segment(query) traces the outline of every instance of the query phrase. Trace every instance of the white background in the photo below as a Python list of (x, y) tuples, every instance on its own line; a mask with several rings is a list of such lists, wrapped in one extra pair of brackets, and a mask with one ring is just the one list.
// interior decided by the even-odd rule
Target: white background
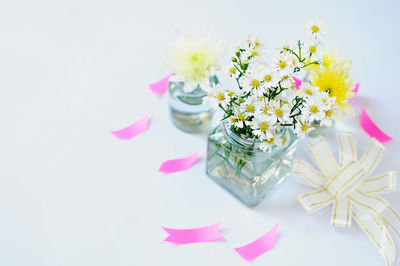
[[(333, 229), (329, 224), (330, 213), (328, 209), (312, 216), (299, 206), (295, 198), (309, 189), (289, 179), (255, 209), (248, 209), (204, 175), (206, 143), (204, 135), (188, 135), (174, 128), (168, 118), (167, 97), (158, 98), (149, 91), (148, 85), (168, 73), (163, 67), (162, 48), (176, 30), (197, 34), (211, 27), (219, 38), (233, 45), (250, 33), (257, 34), (271, 49), (304, 37), (304, 23), (310, 18), (322, 18), (325, 22), (328, 33), (326, 44), (353, 61), (352, 76), (362, 84), (355, 106), (357, 117), (344, 119), (337, 127), (356, 132), (360, 153), (370, 141), (358, 125), (358, 115), (363, 104), (376, 123), (395, 139), (387, 145), (384, 159), (376, 171), (399, 170), (400, 127), (399, 123), (400, 1), (392, 1), (210, 1), (65, 0), (60, 1), (2, 0), (0, 6), (0, 265), (5, 266), (168, 265), (248, 265), (232, 248), (248, 243), (267, 231), (277, 222), (281, 222), (279, 238), (274, 250), (256, 259), (250, 265), (350, 265), (384, 265), (383, 259), (373, 244), (355, 224), (350, 230)], [(225, 241), (177, 246), (162, 241), (166, 236), (160, 226), (187, 228), (207, 225), (222, 220)], [(161, 161), (190, 154), (201, 150), (202, 160), (188, 171), (169, 175), (157, 173)], [(147, 111), (152, 118), (148, 132), (129, 141), (115, 139), (108, 131), (118, 129), (136, 120)], [(384, 196), (400, 211), (399, 192)], [(296, 157), (305, 158), (301, 144)], [(331, 135), (330, 144), (335, 144)]]

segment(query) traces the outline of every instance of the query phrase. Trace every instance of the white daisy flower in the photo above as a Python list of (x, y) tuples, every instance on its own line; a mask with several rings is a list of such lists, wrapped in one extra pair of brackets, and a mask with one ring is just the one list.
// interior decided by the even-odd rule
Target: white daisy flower
[(257, 98), (254, 96), (252, 95), (248, 97), (244, 100), (244, 102), (240, 104), (239, 110), (242, 112), (246, 113), (249, 115), (254, 115), (256, 111), (257, 107)]
[(262, 141), (262, 143), (260, 145), (260, 149), (261, 149), (265, 152), (267, 151), (271, 153), (273, 148), (276, 146), (281, 146), (282, 144), (282, 139), (276, 135), (268, 139)]
[(215, 108), (219, 106), (219, 105), (225, 108), (230, 104), (230, 100), (231, 98), (229, 91), (222, 89), (222, 88), (221, 84), (218, 84), (213, 87), (205, 91), (209, 94), (203, 98), (203, 103), (210, 103), (211, 106)]
[(307, 35), (315, 39), (320, 40), (326, 33), (325, 29), (324, 24), (321, 20), (311, 20), (307, 22), (305, 28), (306, 26), (306, 31)]
[(224, 71), (228, 76), (236, 79), (238, 77), (240, 73), (234, 65), (230, 64), (225, 67), (225, 71)]
[(307, 121), (300, 121), (300, 123), (298, 124), (296, 124), (296, 128), (293, 131), (293, 133), (297, 135), (298, 137), (303, 138), (310, 132), (316, 128), (312, 127), (311, 122)]
[(283, 124), (284, 124), (290, 120), (290, 108), (288, 104), (286, 103), (282, 104), (280, 100), (271, 100), (269, 103), (269, 108), (268, 112), (270, 116), (271, 121), (275, 123), (278, 121)]
[(280, 80), (280, 76), (277, 72), (272, 69), (268, 67), (264, 66), (262, 70), (263, 72), (264, 78), (263, 76), (264, 85), (266, 88), (277, 87)]
[(267, 139), (269, 139), (273, 137), (273, 132), (275, 131), (275, 127), (273, 122), (272, 124), (271, 121), (266, 119), (261, 119), (257, 117), (251, 121), (250, 125), (253, 130), (252, 133), (257, 136), (262, 140)]
[(306, 82), (303, 82), (299, 88), (298, 92), (297, 90), (297, 95), (303, 96), (306, 98), (313, 97), (317, 97), (319, 94), (320, 96), (319, 87), (312, 86), (312, 85)]
[(233, 112), (234, 112), (234, 114), (228, 118), (228, 125), (233, 125), (238, 128), (242, 128), (246, 126), (246, 125), (251, 122), (247, 121), (248, 115), (244, 112), (240, 112), (236, 107)]
[(255, 117), (257, 117), (262, 120), (270, 119), (270, 115), (269, 112), (270, 108), (269, 105), (268, 98), (264, 97), (260, 97), (256, 105)]
[(244, 75), (240, 82), (243, 89), (243, 92), (246, 94), (251, 92), (255, 95), (260, 96), (265, 92), (265, 88), (263, 82), (263, 74), (255, 68), (254, 69), (250, 69), (246, 75), (245, 77)]
[(311, 97), (306, 99), (305, 103), (302, 109), (302, 115), (306, 118), (303, 120), (312, 122), (313, 121), (320, 121), (324, 118), (325, 114), (325, 106), (321, 99), (317, 97)]
[(320, 40), (312, 39), (305, 43), (302, 50), (307, 57), (310, 57), (311, 61), (317, 61), (321, 59), (322, 49)]
[(284, 88), (293, 88), (294, 86), (294, 81), (292, 77), (288, 75), (284, 76), (283, 76), (280, 82), (281, 87)]
[(273, 68), (279, 73), (281, 77), (293, 74), (294, 69), (297, 63), (297, 61), (291, 53), (287, 52), (284, 52), (275, 57), (273, 61)]

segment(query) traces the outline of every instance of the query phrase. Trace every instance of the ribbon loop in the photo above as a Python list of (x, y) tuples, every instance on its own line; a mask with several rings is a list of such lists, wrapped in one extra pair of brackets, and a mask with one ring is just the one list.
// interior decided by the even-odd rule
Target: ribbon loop
[(293, 178), (300, 183), (302, 183), (306, 185), (309, 185), (316, 188), (323, 188), (323, 187), (326, 182), (326, 177), (318, 171), (314, 169), (311, 165), (304, 161), (298, 160), (297, 159), (294, 163), (293, 170)]
[(365, 193), (373, 194), (377, 194), (390, 192), (396, 190), (397, 184), (396, 186), (397, 178), (396, 180), (397, 175), (395, 171), (390, 171), (381, 175), (369, 178), (369, 179), (364, 180), (364, 181), (360, 186), (360, 190)]
[(335, 200), (334, 205), (333, 209), (332, 207), (331, 225), (337, 227), (343, 227), (347, 228), (351, 227), (351, 223), (352, 221), (351, 217), (352, 213), (352, 205), (350, 200), (346, 197), (343, 198)]
[(318, 138), (308, 144), (307, 149), (307, 150), (315, 162), (320, 168), (326, 177), (330, 178), (334, 176), (337, 172), (338, 171), (338, 167), (336, 162), (326, 142), (322, 137), (318, 137)]
[(337, 141), (339, 145), (339, 165), (343, 166), (344, 165), (352, 161), (357, 161), (357, 150), (354, 143), (352, 134), (347, 132), (338, 132), (336, 138), (337, 136)]

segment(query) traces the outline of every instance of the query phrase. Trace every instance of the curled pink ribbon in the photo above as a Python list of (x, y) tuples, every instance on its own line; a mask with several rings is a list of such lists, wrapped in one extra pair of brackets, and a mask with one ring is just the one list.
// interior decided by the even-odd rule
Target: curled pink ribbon
[(361, 127), (370, 137), (375, 138), (382, 143), (392, 140), (392, 137), (389, 136), (382, 131), (372, 120), (366, 112), (364, 107), (363, 106), (360, 118), (360, 125)]
[(360, 85), (360, 82), (358, 82), (357, 84), (356, 82), (354, 89), (353, 88), (352, 92), (357, 93), (359, 89)]
[(130, 125), (126, 127), (119, 130), (114, 131), (110, 131), (110, 133), (114, 135), (118, 138), (127, 140), (132, 138), (146, 131), (148, 127), (149, 123), (149, 121), (148, 114), (144, 114), (143, 116), (136, 121)]
[(160, 95), (166, 92), (168, 89), (169, 80), (171, 76), (174, 73), (169, 73), (167, 76), (158, 81), (154, 83), (149, 84), (150, 90), (154, 93)]
[(293, 76), (294, 77), (292, 77), (295, 83), (295, 89), (298, 90), (302, 83), (303, 82), (299, 79)]
[(254, 241), (246, 245), (236, 248), (235, 247), (235, 251), (239, 253), (239, 255), (243, 257), (245, 260), (250, 261), (270, 250), (274, 247), (276, 241), (278, 230), (279, 223), (277, 223), (274, 227), (262, 236)]
[(203, 242), (207, 242), (214, 241), (218, 240), (222, 238), (222, 234), (219, 230), (219, 226), (221, 225), (221, 222), (218, 223), (202, 227), (190, 229), (174, 229), (170, 228), (162, 227), (169, 235), (164, 241), (170, 242), (176, 244), (183, 244)]
[(167, 174), (186, 170), (188, 169), (198, 161), (198, 158), (201, 152), (197, 152), (193, 154), (182, 158), (168, 160), (162, 163), (159, 169), (159, 172), (167, 173)]

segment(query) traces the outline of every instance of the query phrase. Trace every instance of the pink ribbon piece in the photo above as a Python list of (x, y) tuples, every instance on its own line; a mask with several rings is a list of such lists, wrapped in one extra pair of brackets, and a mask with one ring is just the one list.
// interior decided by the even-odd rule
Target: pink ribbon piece
[(352, 92), (357, 93), (359, 89), (360, 85), (360, 82), (358, 82), (357, 84), (356, 82), (354, 89), (353, 88)]
[(299, 79), (293, 76), (294, 77), (292, 77), (295, 83), (295, 89), (298, 90), (302, 83), (303, 82)]
[(111, 134), (116, 135), (114, 136), (121, 139), (125, 139), (127, 140), (132, 138), (146, 131), (148, 127), (149, 123), (149, 121), (148, 114), (144, 114), (143, 116), (136, 121), (130, 125), (126, 127), (119, 130), (114, 131), (110, 131)]
[(363, 106), (360, 118), (360, 125), (361, 127), (370, 137), (375, 138), (382, 143), (392, 140), (392, 137), (391, 137), (386, 134), (380, 129), (378, 127), (372, 120), (366, 112), (364, 107)]
[(252, 242), (246, 245), (236, 248), (235, 249), (245, 260), (250, 261), (254, 259), (273, 248), (275, 244), (277, 236), (279, 223), (277, 223), (272, 229), (259, 238)]
[(162, 227), (169, 235), (164, 241), (170, 242), (176, 244), (185, 244), (192, 243), (207, 242), (214, 241), (218, 240), (222, 238), (222, 234), (219, 230), (219, 226), (221, 225), (221, 221), (215, 224), (197, 228), (189, 229), (174, 229), (170, 228)]
[(167, 91), (168, 89), (169, 80), (171, 76), (174, 73), (169, 73), (167, 76), (158, 81), (154, 83), (149, 84), (150, 90), (154, 93), (160, 95), (161, 95)]
[(168, 160), (162, 163), (158, 171), (162, 172), (167, 174), (186, 170), (196, 163), (201, 152), (197, 152), (193, 154), (182, 158)]

